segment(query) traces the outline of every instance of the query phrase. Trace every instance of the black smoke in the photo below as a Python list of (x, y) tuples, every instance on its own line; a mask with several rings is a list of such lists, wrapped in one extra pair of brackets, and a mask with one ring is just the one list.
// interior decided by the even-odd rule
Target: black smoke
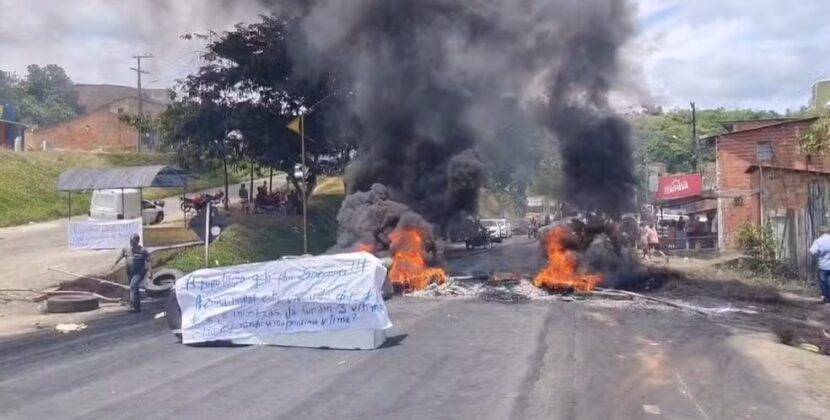
[[(389, 226), (388, 213), (412, 212), (441, 227), (461, 215), (475, 214), (478, 193), (489, 167), (514, 168), (518, 177), (528, 178), (539, 159), (540, 139), (558, 143), (563, 161), (565, 198), (578, 208), (612, 214), (628, 210), (635, 194), (628, 126), (608, 109), (607, 95), (616, 79), (619, 50), (632, 33), (631, 8), (627, 0), (303, 0), (286, 0), (275, 3), (277, 13), (286, 13), (299, 20), (310, 47), (294, 51), (298, 74), (313, 78), (334, 68), (351, 95), (344, 108), (339, 130), (353, 134), (358, 144), (358, 159), (348, 170), (346, 180), (349, 195), (341, 212), (341, 248), (356, 240), (369, 240)], [(385, 186), (381, 195), (375, 183)], [(519, 179), (521, 185), (528, 185), (528, 179)]]

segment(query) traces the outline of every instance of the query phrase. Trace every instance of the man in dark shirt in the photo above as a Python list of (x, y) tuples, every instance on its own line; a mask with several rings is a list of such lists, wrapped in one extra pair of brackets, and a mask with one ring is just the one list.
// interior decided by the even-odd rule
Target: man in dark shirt
[(140, 312), (141, 308), (139, 286), (144, 279), (147, 273), (149, 265), (149, 253), (139, 244), (140, 240), (139, 235), (135, 234), (130, 237), (130, 247), (124, 248), (113, 266), (116, 266), (122, 259), (126, 259), (127, 275), (128, 275), (130, 292), (130, 307), (129, 312)]
[(242, 183), (239, 189), (239, 196), (243, 213), (249, 213), (249, 195), (244, 182)]

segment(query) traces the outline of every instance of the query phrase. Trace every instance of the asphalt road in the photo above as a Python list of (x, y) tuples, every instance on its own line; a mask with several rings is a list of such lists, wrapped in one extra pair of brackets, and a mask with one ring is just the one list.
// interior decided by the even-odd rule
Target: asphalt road
[[(178, 343), (161, 320), (154, 320), (152, 311), (138, 315), (123, 314), (94, 323), (84, 332), (64, 336), (49, 332), (0, 341), (0, 418), (7, 419), (295, 419), (651, 419), (757, 419), (812, 418), (770, 379), (767, 373), (730, 344), (731, 331), (702, 317), (651, 307), (552, 301), (509, 304), (452, 299), (436, 300), (397, 297), (388, 302), (394, 326), (386, 346), (374, 351), (346, 351), (269, 347), (189, 347)], [(498, 255), (512, 255), (512, 250), (532, 249), (532, 242), (519, 241), (483, 254), (455, 255), (450, 260), (489, 260), (495, 268), (510, 264)]]

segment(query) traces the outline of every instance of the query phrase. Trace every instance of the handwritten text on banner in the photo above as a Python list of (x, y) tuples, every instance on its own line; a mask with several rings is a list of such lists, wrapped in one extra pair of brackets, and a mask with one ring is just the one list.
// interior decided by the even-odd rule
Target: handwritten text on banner
[(81, 221), (71, 221), (68, 227), (69, 249), (111, 249), (124, 248), (129, 246), (129, 238), (134, 234), (142, 235), (142, 219), (138, 219), (107, 221), (95, 221), (91, 220)]
[(387, 273), (382, 261), (368, 253), (359, 252), (275, 261), (213, 269), (198, 270), (176, 281), (176, 295), (181, 311), (183, 340), (184, 344), (221, 340), (230, 340), (284, 333), (348, 329), (384, 329), (392, 326), (380, 291)]

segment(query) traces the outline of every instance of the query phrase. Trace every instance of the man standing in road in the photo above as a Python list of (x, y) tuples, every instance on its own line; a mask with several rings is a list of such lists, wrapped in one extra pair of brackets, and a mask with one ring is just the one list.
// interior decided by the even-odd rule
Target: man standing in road
[(114, 264), (113, 269), (122, 259), (126, 259), (126, 265), (129, 282), (130, 298), (130, 307), (129, 312), (137, 313), (141, 311), (141, 307), (139, 287), (147, 274), (149, 267), (149, 253), (139, 244), (140, 238), (138, 234), (133, 234), (130, 238), (130, 247), (123, 249), (120, 255)]
[(819, 286), (822, 294), (822, 301), (825, 305), (830, 304), (830, 227), (824, 226), (818, 230), (821, 234), (812, 244), (809, 250), (811, 254), (817, 257), (818, 273)]
[(249, 213), (249, 194), (246, 188), (245, 183), (241, 183), (238, 194), (240, 199), (242, 211), (245, 214)]

